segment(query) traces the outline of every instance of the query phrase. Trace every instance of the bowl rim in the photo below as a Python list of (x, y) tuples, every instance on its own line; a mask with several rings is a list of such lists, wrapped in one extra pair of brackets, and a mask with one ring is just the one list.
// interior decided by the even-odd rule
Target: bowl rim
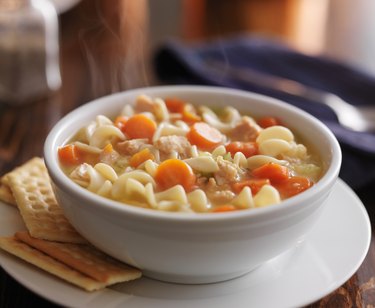
[[(298, 108), (283, 101), (264, 95), (248, 91), (222, 87), (210, 86), (182, 85), (168, 85), (164, 86), (158, 86), (138, 88), (112, 94), (90, 101), (68, 113), (56, 123), (49, 133), (45, 141), (44, 148), (44, 158), (46, 166), (53, 183), (66, 192), (89, 201), (91, 207), (108, 211), (121, 215), (125, 214), (137, 218), (162, 221), (195, 222), (200, 222), (219, 221), (235, 219), (244, 219), (252, 217), (260, 218), (260, 217), (280, 214), (294, 207), (298, 209), (298, 203), (311, 200), (316, 196), (323, 192), (328, 188), (333, 186), (338, 176), (341, 165), (342, 156), (340, 147), (336, 138), (326, 125), (308, 113)], [(59, 165), (57, 157), (57, 147), (62, 144), (57, 144), (57, 139), (63, 130), (68, 127), (70, 122), (84, 112), (94, 106), (100, 105), (109, 100), (133, 95), (146, 93), (151, 90), (153, 92), (165, 92), (169, 90), (185, 92), (203, 92), (216, 95), (222, 93), (226, 95), (242, 96), (246, 98), (264, 101), (265, 103), (278, 106), (306, 119), (322, 132), (331, 147), (331, 162), (322, 178), (312, 187), (300, 194), (285, 200), (276, 205), (262, 208), (256, 208), (245, 211), (237, 211), (221, 213), (203, 213), (167, 212), (133, 206), (116, 201), (100, 196), (81, 187), (72, 181), (62, 170)], [(86, 206), (83, 204), (78, 204), (78, 206)]]

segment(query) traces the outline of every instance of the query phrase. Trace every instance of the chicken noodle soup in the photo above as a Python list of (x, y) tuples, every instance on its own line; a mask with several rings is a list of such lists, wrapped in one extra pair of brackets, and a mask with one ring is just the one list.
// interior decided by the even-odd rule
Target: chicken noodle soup
[(293, 132), (273, 117), (255, 119), (248, 115), (244, 115), (231, 106), (215, 111), (206, 106), (196, 106), (176, 98), (152, 98), (141, 94), (132, 105), (125, 105), (120, 114), (113, 119), (100, 115), (86, 126), (80, 129), (70, 141), (58, 150), (59, 159), (63, 170), (77, 184), (97, 194), (113, 200), (140, 207), (165, 211), (194, 212), (223, 212), (269, 206), (276, 204), (309, 188), (319, 179), (322, 173), (322, 166), (318, 157), (308, 148), (298, 140)]

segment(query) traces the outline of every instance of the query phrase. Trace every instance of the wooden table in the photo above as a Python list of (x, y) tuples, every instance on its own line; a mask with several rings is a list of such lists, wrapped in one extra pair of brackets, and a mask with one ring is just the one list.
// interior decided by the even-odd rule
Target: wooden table
[[(128, 51), (128, 45), (124, 45), (124, 41), (128, 43), (134, 40), (129, 34), (121, 31), (122, 24), (118, 18), (118, 7), (111, 0), (111, 6), (102, 1), (96, 2), (97, 6), (90, 5), (90, 1), (83, 1), (74, 9), (60, 16), (61, 36), (61, 64), (63, 84), (61, 90), (46, 99), (21, 107), (15, 108), (0, 106), (0, 121), (7, 121), (12, 129), (8, 132), (0, 131), (0, 138), (2, 142), (16, 140), (9, 145), (0, 147), (0, 175), (34, 156), (42, 156), (44, 140), (52, 126), (65, 114), (74, 108), (94, 98), (131, 87), (155, 84), (147, 70), (147, 63), (141, 63), (139, 71), (129, 77), (127, 69), (137, 61), (137, 57), (131, 59), (130, 64), (124, 61), (124, 56)], [(366, 259), (358, 270), (345, 284), (329, 295), (308, 307), (372, 307), (375, 303), (375, 243), (372, 237), (370, 249)], [(52, 307), (56, 306), (25, 288), (0, 269), (0, 307)], [(375, 190), (370, 186), (357, 192), (368, 210), (371, 220), (375, 221)], [(133, 17), (137, 22), (141, 22), (145, 16), (141, 11), (134, 10)], [(103, 10), (97, 8), (103, 5)]]

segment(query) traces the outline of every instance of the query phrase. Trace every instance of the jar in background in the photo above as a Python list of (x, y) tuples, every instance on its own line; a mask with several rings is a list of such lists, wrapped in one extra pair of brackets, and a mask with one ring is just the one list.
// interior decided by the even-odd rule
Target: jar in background
[(4, 103), (12, 105), (19, 105), (31, 102), (46, 97), (53, 91), (57, 90), (61, 85), (61, 80), (59, 64), (59, 44), (58, 19), (56, 11), (52, 4), (46, 0), (0, 0), (0, 103)]

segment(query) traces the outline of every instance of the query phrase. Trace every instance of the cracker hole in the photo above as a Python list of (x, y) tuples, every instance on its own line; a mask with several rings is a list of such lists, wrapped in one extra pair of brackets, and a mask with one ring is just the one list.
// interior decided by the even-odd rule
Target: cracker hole
[(37, 200), (38, 198), (34, 195), (30, 194), (26, 196), (26, 199), (29, 201), (33, 202)]
[[(49, 205), (54, 204), (55, 203), (55, 199), (51, 197), (49, 197), (45, 199), (45, 202)], [(49, 210), (51, 210), (50, 208)]]

